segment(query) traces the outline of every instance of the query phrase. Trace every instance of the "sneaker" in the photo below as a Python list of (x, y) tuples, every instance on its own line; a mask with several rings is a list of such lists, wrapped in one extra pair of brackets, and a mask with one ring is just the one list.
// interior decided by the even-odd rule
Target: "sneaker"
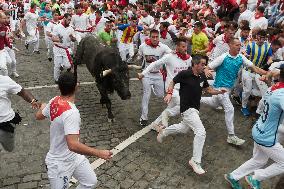
[(237, 145), (237, 146), (241, 145), (246, 141), (242, 139), (241, 139), (234, 135), (235, 136), (228, 136), (227, 141), (229, 144)]
[(164, 136), (163, 131), (162, 129), (158, 134), (157, 137), (157, 141), (160, 143), (162, 143), (164, 138), (165, 138), (165, 134)]
[(16, 72), (12, 72), (11, 76), (14, 76), (12, 77), (18, 78), (19, 76), (20, 75)]
[(220, 110), (224, 109), (223, 108), (222, 106), (219, 106), (215, 109)]
[(143, 126), (144, 127), (148, 125), (148, 120), (144, 120), (140, 118), (139, 122), (140, 126)]
[(39, 51), (35, 51), (32, 53), (39, 54), (41, 53)]
[(202, 168), (200, 163), (198, 163), (195, 161), (191, 159), (189, 162), (190, 167), (191, 166), (195, 173), (199, 174), (200, 175), (205, 173), (205, 172)]
[(225, 180), (229, 182), (229, 183), (233, 189), (242, 189), (242, 188), (238, 181), (232, 178), (230, 174), (225, 174), (224, 176)]
[(251, 114), (247, 107), (243, 108), (241, 108), (241, 112), (242, 112), (244, 116), (250, 116)]
[(52, 60), (52, 58), (48, 58), (48, 61), (51, 62)]
[(29, 48), (29, 44), (27, 43), (25, 43), (25, 48), (28, 49)]
[(237, 105), (241, 105), (242, 104), (241, 99), (239, 96), (231, 95), (231, 98), (234, 100)]
[(0, 129), (0, 142), (5, 150), (9, 152), (13, 151), (14, 147), (14, 133), (7, 132)]
[(260, 181), (259, 181), (255, 179), (253, 179), (251, 175), (247, 176), (246, 175), (245, 179), (247, 183), (248, 183), (251, 188), (252, 189), (260, 189)]

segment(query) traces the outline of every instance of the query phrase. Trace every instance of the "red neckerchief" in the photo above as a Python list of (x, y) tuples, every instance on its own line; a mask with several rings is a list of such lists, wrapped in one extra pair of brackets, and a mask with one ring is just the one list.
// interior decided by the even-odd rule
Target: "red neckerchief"
[(61, 23), (65, 28), (69, 27), (68, 26), (67, 27), (63, 21)]
[(178, 57), (183, 60), (184, 60), (184, 61), (189, 59), (190, 57), (190, 55), (186, 53), (187, 54), (182, 54), (178, 52), (175, 52)]
[(157, 45), (153, 45), (150, 39), (146, 39), (145, 42), (148, 46), (155, 48), (160, 45), (159, 44), (159, 42)]
[(71, 107), (68, 102), (69, 101), (67, 101), (63, 99), (59, 96), (57, 96), (50, 104), (50, 117), (52, 122), (55, 118), (56, 118), (60, 116), (65, 112), (71, 109)]
[(35, 13), (35, 10), (34, 9), (30, 9), (31, 14), (32, 13)]
[(226, 43), (230, 42), (229, 41), (229, 40), (224, 33), (223, 41)]
[(166, 28), (165, 30), (161, 31), (160, 32), (161, 38), (166, 39), (166, 38), (168, 31)]
[(264, 17), (264, 14), (262, 13), (258, 13), (260, 14), (255, 14), (255, 19), (260, 19), (258, 18)]
[(97, 18), (95, 20), (95, 25), (96, 25), (100, 22), (101, 18), (101, 17)]
[(76, 15), (80, 16), (84, 13), (76, 13)]
[(271, 91), (273, 91), (279, 89), (284, 88), (284, 82), (279, 82), (275, 84), (271, 87)]

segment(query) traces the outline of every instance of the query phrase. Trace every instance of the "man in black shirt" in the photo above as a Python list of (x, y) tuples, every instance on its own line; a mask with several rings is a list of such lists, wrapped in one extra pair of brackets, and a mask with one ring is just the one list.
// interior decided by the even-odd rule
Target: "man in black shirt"
[(165, 128), (160, 131), (157, 137), (158, 142), (162, 142), (164, 137), (174, 134), (179, 133), (187, 133), (190, 127), (193, 130), (195, 135), (193, 145), (193, 156), (189, 162), (189, 164), (197, 174), (203, 174), (206, 172), (202, 169), (201, 164), (202, 151), (206, 136), (205, 129), (200, 119), (199, 114), (200, 102), (203, 89), (204, 90), (209, 93), (214, 95), (219, 94), (226, 92), (225, 90), (216, 90), (209, 86), (204, 71), (203, 73), (206, 63), (206, 59), (202, 56), (198, 55), (193, 58), (192, 63), (192, 67), (187, 70), (182, 71), (175, 76), (171, 82), (168, 88), (166, 97), (164, 99), (167, 104), (171, 101), (173, 89), (175, 84), (180, 83), (180, 89), (179, 93), (180, 97), (180, 111), (182, 115), (183, 120), (179, 124), (175, 124)]

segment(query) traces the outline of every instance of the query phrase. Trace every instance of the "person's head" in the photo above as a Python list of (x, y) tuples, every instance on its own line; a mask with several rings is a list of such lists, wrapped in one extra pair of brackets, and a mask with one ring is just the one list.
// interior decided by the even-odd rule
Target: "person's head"
[(66, 13), (65, 13), (63, 17), (63, 22), (65, 26), (69, 26), (71, 21), (72, 16), (70, 15), (72, 14)]
[(192, 68), (193, 72), (199, 75), (199, 74), (203, 73), (206, 65), (207, 61), (206, 57), (201, 55), (196, 55), (192, 57)]
[(2, 25), (6, 23), (6, 14), (2, 11), (0, 11), (0, 24)]
[(56, 23), (59, 19), (59, 15), (57, 11), (53, 11), (52, 14), (53, 19)]
[(198, 22), (195, 22), (193, 29), (195, 34), (199, 34), (202, 30), (203, 25), (202, 22), (196, 21)]
[(45, 6), (45, 11), (50, 11), (51, 9), (50, 3), (47, 3)]
[(241, 28), (241, 31), (240, 35), (243, 39), (247, 39), (249, 36), (250, 31), (250, 27), (249, 26), (245, 26)]
[(99, 10), (98, 9), (95, 13), (96, 18), (100, 18), (102, 16), (102, 12)]
[(143, 10), (142, 9), (141, 14), (143, 17), (147, 17), (149, 13), (148, 12), (147, 10)]
[(36, 10), (37, 5), (35, 3), (31, 3), (30, 9)]
[(242, 20), (239, 25), (239, 28), (245, 27), (249, 27), (250, 23), (249, 25), (249, 21), (246, 20)]
[(247, 10), (247, 6), (246, 3), (243, 3), (239, 5), (240, 13), (242, 13)]
[(181, 37), (182, 38), (178, 38), (176, 44), (176, 50), (178, 53), (185, 54), (187, 53), (187, 47), (188, 49), (187, 45), (187, 41), (186, 39)]
[(132, 16), (130, 20), (130, 24), (133, 28), (134, 27), (137, 25), (137, 17), (136, 16)]
[(282, 47), (281, 42), (278, 40), (273, 40), (271, 43), (271, 47), (274, 54), (279, 48), (281, 48)]
[(258, 6), (256, 9), (255, 13), (259, 15), (260, 14), (264, 14), (265, 8), (262, 6)]
[(75, 10), (77, 14), (79, 14), (83, 13), (83, 5), (82, 4), (78, 4), (75, 6)]
[(105, 30), (106, 32), (110, 32), (112, 28), (112, 22), (110, 21), (106, 21), (105, 26)]
[(236, 22), (230, 21), (231, 22), (227, 22), (224, 26), (224, 33), (226, 38), (229, 39), (233, 38), (235, 34), (238, 27), (238, 24)]
[(159, 31), (154, 29), (153, 28), (150, 32), (150, 39), (152, 44), (154, 45), (158, 45), (159, 41)]
[(160, 31), (162, 31), (167, 30), (170, 25), (170, 23), (168, 22), (161, 22), (160, 25), (160, 29), (159, 27)]
[(95, 12), (97, 8), (96, 5), (92, 4), (90, 7), (90, 10), (93, 14)]
[(261, 30), (257, 33), (256, 37), (256, 41), (257, 45), (261, 46), (262, 45), (263, 45), (267, 38), (267, 34), (265, 30)]
[(239, 54), (241, 47), (241, 43), (239, 39), (238, 38), (234, 38), (234, 37), (230, 39), (229, 44), (230, 49), (229, 51), (231, 55), (236, 56), (238, 54)]
[(71, 96), (75, 94), (77, 83), (76, 79), (73, 73), (69, 72), (66, 72), (62, 74), (59, 76), (58, 82), (58, 85), (60, 92), (62, 96)]
[(154, 18), (154, 21), (156, 25), (160, 23), (160, 16), (156, 14)]

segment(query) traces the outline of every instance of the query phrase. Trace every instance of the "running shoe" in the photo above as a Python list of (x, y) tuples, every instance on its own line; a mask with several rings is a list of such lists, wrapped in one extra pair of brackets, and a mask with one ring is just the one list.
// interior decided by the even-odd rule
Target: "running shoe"
[(237, 145), (238, 146), (244, 144), (245, 140), (241, 139), (234, 135), (232, 136), (228, 136), (227, 141), (229, 144)]
[(140, 126), (143, 126), (144, 127), (148, 125), (148, 120), (144, 120), (140, 118), (139, 122)]
[(231, 185), (232, 189), (242, 189), (242, 188), (238, 181), (232, 178), (230, 174), (225, 174), (224, 177), (227, 182)]
[(201, 166), (201, 164), (196, 162), (197, 161), (195, 161), (191, 159), (189, 162), (189, 164), (192, 168), (194, 172), (200, 175), (204, 174), (205, 172)]
[(261, 187), (260, 183), (261, 182), (255, 179), (253, 179), (251, 175), (247, 176), (246, 175), (245, 179), (247, 183), (248, 183), (251, 188), (252, 189), (260, 189), (260, 185)]
[(247, 107), (243, 108), (241, 108), (241, 112), (242, 112), (245, 117), (246, 115), (246, 117), (251, 115), (251, 114)]

